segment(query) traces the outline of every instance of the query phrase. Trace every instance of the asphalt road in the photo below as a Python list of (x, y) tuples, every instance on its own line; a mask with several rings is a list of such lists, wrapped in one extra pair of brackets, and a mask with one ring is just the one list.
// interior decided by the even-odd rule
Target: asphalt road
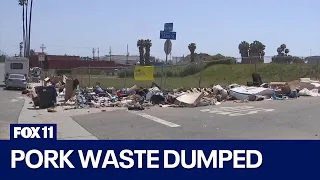
[(21, 94), (21, 91), (11, 91), (5, 90), (3, 89), (4, 85), (3, 81), (4, 79), (4, 64), (0, 62), (0, 87), (1, 85), (0, 92), (0, 139), (9, 139), (9, 127), (10, 123), (17, 123), (19, 116), (20, 113), (24, 103), (24, 100)]
[(168, 108), (155, 107), (142, 111), (129, 111), (121, 110), (73, 117), (73, 119), (99, 139), (320, 139), (320, 122), (319, 113), (320, 98), (305, 97), (295, 100), (289, 100), (279, 101), (275, 100), (267, 101), (244, 103), (239, 103), (229, 102), (216, 106), (192, 108)]

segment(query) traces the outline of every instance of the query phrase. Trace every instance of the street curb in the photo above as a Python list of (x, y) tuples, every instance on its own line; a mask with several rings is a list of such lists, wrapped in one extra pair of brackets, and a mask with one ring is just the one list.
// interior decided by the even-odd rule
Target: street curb
[(24, 104), (19, 116), (18, 120), (18, 124), (57, 124), (58, 138), (60, 140), (70, 140), (68, 139), (76, 140), (74, 139), (83, 140), (98, 140), (98, 139), (72, 119), (71, 117), (65, 114), (57, 112), (55, 113), (48, 113), (46, 109), (40, 110), (35, 110), (27, 109), (31, 107), (30, 104), (31, 100), (27, 97), (24, 97)]

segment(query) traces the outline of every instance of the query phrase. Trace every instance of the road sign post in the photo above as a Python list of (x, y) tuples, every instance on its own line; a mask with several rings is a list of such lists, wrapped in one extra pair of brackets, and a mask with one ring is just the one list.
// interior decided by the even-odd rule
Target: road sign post
[(39, 53), (38, 58), (39, 63), (40, 62), (44, 62), (45, 60), (45, 55), (41, 53)]
[[(38, 56), (38, 60), (40, 64), (41, 73), (40, 74), (40, 78), (43, 79), (46, 77), (43, 77), (43, 63), (45, 60), (45, 54), (43, 53), (39, 53)], [(43, 86), (43, 82), (42, 80), (42, 84)]]
[(171, 53), (172, 49), (172, 44), (171, 40), (166, 40), (164, 44), (164, 51), (166, 55), (169, 55)]
[[(172, 50), (172, 44), (171, 40), (176, 40), (176, 32), (173, 31), (173, 23), (165, 23), (164, 26), (164, 30), (160, 31), (160, 39), (164, 39), (166, 40), (164, 44), (164, 49), (166, 56), (165, 67), (167, 67), (168, 57)], [(163, 65), (162, 67), (162, 72), (165, 76), (166, 78), (166, 73), (164, 74), (164, 70)], [(161, 87), (163, 82), (161, 77)]]
[(160, 39), (167, 39), (165, 40), (169, 39), (172, 40), (176, 40), (176, 32), (170, 31), (172, 32), (160, 31)]
[(172, 32), (173, 30), (173, 23), (165, 23), (164, 26), (164, 31), (167, 32)]

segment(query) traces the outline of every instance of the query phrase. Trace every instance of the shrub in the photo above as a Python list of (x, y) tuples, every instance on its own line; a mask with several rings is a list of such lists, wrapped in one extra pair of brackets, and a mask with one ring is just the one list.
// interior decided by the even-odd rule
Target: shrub
[(232, 59), (228, 59), (224, 60), (216, 60), (208, 62), (204, 67), (205, 68), (209, 67), (213, 65), (222, 64), (235, 64), (236, 62), (236, 60)]
[(118, 70), (117, 74), (119, 78), (132, 77), (134, 77), (134, 71), (131, 69), (123, 69), (119, 71)]
[(180, 77), (184, 77), (186, 76), (193, 75), (203, 70), (204, 69), (200, 67), (200, 66), (192, 64), (193, 65), (189, 65), (182, 70), (179, 74)]
[(160, 72), (156, 72), (155, 74), (154, 72), (154, 77), (162, 77), (162, 73)]
[(173, 77), (173, 72), (171, 71), (167, 71), (166, 74), (167, 77)]

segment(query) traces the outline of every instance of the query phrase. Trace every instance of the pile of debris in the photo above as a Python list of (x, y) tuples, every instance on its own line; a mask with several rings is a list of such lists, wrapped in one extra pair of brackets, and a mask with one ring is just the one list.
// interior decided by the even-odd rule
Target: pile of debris
[(220, 95), (216, 94), (213, 94), (212, 90), (208, 89), (199, 89), (195, 88), (188, 90), (177, 89), (173, 91), (167, 91), (160, 88), (157, 84), (153, 83), (151, 88), (142, 88), (135, 85), (129, 88), (125, 88), (118, 90), (112, 87), (105, 89), (101, 88), (98, 83), (95, 87), (87, 88), (79, 88), (73, 89), (71, 93), (68, 94), (67, 88), (63, 91), (58, 94), (65, 97), (65, 101), (62, 105), (71, 105), (76, 108), (95, 107), (97, 108), (102, 107), (126, 107), (130, 110), (142, 110), (146, 107), (154, 105), (160, 105), (163, 107), (191, 107), (211, 105), (218, 104), (218, 99), (222, 102), (222, 98), (216, 98)]
[[(287, 82), (278, 82), (262, 83), (260, 75), (256, 74), (253, 74), (254, 83), (246, 83), (254, 86), (242, 86), (235, 84), (229, 86), (228, 94), (232, 97), (237, 100), (258, 101), (267, 99), (276, 100), (295, 99), (301, 96), (312, 96), (314, 97), (319, 96), (320, 81), (311, 80), (310, 78), (301, 78), (299, 83), (295, 85), (296, 84), (291, 84)], [(259, 79), (256, 81), (255, 83), (255, 79)]]
[[(317, 82), (306, 79), (301, 79), (301, 85), (304, 83), (305, 88), (300, 89), (300, 87), (292, 88), (287, 82), (280, 82), (262, 83), (260, 76), (255, 75), (255, 79), (260, 78), (259, 82), (254, 81), (253, 83), (248, 82), (247, 86), (243, 86), (236, 84), (232, 84), (226, 87), (216, 85), (211, 88), (195, 88), (185, 89), (181, 88), (170, 91), (161, 89), (157, 84), (153, 83), (150, 88), (142, 88), (135, 85), (129, 88), (117, 89), (112, 87), (103, 89), (98, 82), (95, 87), (80, 88), (78, 79), (68, 78), (65, 76), (45, 78), (45, 86), (39, 86), (34, 88), (35, 90), (28, 93), (33, 100), (35, 106), (42, 108), (50, 108), (56, 106), (68, 106), (72, 109), (86, 108), (95, 107), (93, 108), (108, 107), (125, 107), (131, 110), (144, 110), (145, 107), (156, 105), (163, 107), (195, 107), (221, 104), (221, 102), (231, 100), (243, 102), (244, 101), (259, 101), (267, 99), (272, 99), (279, 100), (291, 98), (296, 98), (303, 95), (318, 96), (318, 90), (310, 89), (311, 85), (319, 88), (320, 86)], [(56, 99), (64, 99), (61, 102)], [(308, 90), (307, 84), (310, 86)]]

